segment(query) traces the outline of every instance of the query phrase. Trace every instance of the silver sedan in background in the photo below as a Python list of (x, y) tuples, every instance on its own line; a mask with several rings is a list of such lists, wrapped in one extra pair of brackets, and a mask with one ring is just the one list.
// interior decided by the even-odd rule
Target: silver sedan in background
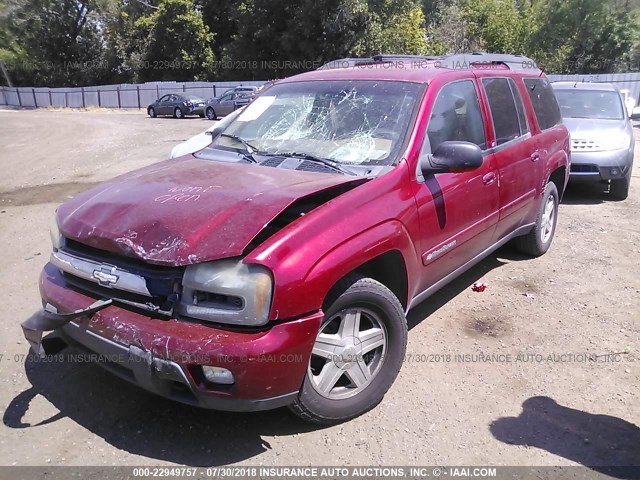
[(210, 120), (215, 120), (222, 116), (225, 116), (238, 109), (250, 103), (258, 90), (258, 87), (252, 86), (247, 86), (243, 87), (238, 87), (228, 90), (220, 96), (210, 99), (205, 106), (205, 115)]
[(610, 195), (618, 200), (627, 199), (632, 170), (635, 144), (632, 125), (619, 91), (615, 86), (605, 83), (556, 82), (552, 84), (561, 110), (564, 122), (570, 132), (571, 140), (571, 182), (582, 181), (610, 183)]

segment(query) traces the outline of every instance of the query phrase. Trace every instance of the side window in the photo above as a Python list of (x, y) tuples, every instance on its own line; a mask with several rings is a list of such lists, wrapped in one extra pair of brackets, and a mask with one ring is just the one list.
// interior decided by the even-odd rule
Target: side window
[(220, 98), (220, 101), (229, 101), (233, 98), (233, 94), (231, 93), (229, 93)]
[(523, 135), (530, 132), (521, 96), (516, 84), (514, 80), (510, 78), (509, 81), (510, 87), (511, 87), (515, 102), (519, 121), (521, 134)]
[(487, 96), (493, 122), (497, 146), (521, 136), (520, 122), (513, 95), (507, 78), (484, 78), (483, 83)]
[(427, 131), (432, 153), (439, 144), (446, 141), (466, 141), (476, 144), (482, 149), (486, 149), (486, 144), (483, 120), (474, 84), (471, 80), (453, 82), (443, 87), (439, 93), (432, 110)]
[(524, 80), (530, 98), (541, 130), (544, 130), (553, 127), (561, 122), (561, 113), (555, 95), (549, 82), (546, 78), (530, 78)]
[(166, 95), (162, 96), (159, 100), (161, 102), (168, 101), (170, 96), (171, 95)]

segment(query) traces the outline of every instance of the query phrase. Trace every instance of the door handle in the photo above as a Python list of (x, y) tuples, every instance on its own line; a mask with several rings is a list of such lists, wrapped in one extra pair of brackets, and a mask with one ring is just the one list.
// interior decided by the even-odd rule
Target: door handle
[(540, 158), (540, 156), (539, 152), (533, 152), (530, 157), (533, 162), (537, 162)]
[(490, 185), (494, 183), (496, 179), (496, 177), (494, 173), (486, 173), (482, 178), (483, 184), (486, 185)]

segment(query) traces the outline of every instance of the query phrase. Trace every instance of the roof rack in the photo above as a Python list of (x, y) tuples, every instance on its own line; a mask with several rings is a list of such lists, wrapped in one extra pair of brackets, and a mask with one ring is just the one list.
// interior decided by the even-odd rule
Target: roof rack
[(326, 63), (317, 69), (317, 70), (340, 68), (349, 68), (361, 65), (371, 65), (383, 63), (388, 63), (404, 61), (420, 62), (421, 61), (434, 61), (439, 59), (441, 57), (431, 56), (408, 55), (386, 54), (377, 54), (370, 57), (352, 57), (333, 60)]
[(321, 66), (318, 70), (326, 69), (347, 68), (358, 66), (407, 61), (418, 64), (420, 62), (433, 62), (435, 68), (464, 69), (486, 65), (502, 65), (512, 70), (533, 70), (540, 71), (534, 60), (525, 56), (519, 55), (499, 54), (479, 52), (438, 56), (403, 55), (395, 54), (380, 54), (369, 57), (344, 58), (331, 61)]
[(540, 70), (534, 60), (522, 55), (499, 54), (479, 52), (441, 56), (437, 61), (440, 68), (459, 69), (465, 69), (480, 65), (503, 65), (507, 67), (511, 70)]

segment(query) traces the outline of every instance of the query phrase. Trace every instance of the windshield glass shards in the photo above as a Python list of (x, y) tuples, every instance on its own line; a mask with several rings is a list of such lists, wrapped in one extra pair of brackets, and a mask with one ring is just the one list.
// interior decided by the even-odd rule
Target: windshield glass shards
[(415, 83), (392, 81), (308, 81), (273, 85), (266, 94), (255, 99), (211, 144), (210, 149), (239, 150), (238, 138), (253, 147), (252, 155), (261, 163), (260, 154), (267, 158), (277, 156), (327, 160), (326, 166), (338, 167), (343, 166), (389, 166), (395, 163), (409, 127), (422, 86)]

